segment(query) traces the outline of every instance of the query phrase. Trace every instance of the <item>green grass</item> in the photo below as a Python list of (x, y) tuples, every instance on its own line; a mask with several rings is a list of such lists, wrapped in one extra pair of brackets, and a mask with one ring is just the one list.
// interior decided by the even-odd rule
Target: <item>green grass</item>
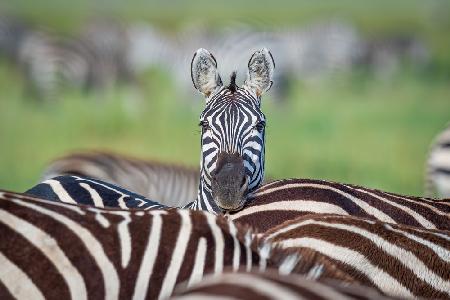
[[(266, 158), (267, 173), (275, 178), (296, 177), (319, 178), (351, 183), (407, 194), (422, 194), (423, 166), (429, 144), (435, 134), (444, 127), (450, 116), (450, 85), (446, 79), (426, 79), (405, 74), (390, 81), (379, 81), (361, 76), (326, 81), (313, 85), (296, 84), (290, 94), (288, 102), (281, 105), (270, 99), (270, 93), (263, 101), (263, 109), (268, 119)], [(140, 88), (120, 88), (107, 94), (84, 95), (77, 93), (65, 93), (57, 101), (41, 104), (24, 97), (18, 76), (10, 68), (0, 64), (0, 88), (2, 95), (0, 106), (0, 188), (21, 191), (36, 183), (42, 170), (51, 159), (73, 150), (98, 148), (107, 149), (138, 156), (198, 165), (199, 149), (198, 117), (203, 105), (202, 97), (192, 101), (179, 96), (168, 77), (156, 72), (147, 75)]]

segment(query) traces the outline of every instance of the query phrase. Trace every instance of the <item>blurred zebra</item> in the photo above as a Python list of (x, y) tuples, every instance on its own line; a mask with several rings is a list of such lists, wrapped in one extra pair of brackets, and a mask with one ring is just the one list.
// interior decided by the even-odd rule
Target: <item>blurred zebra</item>
[(348, 216), (319, 214), (315, 215), (307, 215), (285, 223), (266, 232), (262, 238), (285, 249), (296, 250), (301, 257), (305, 249), (307, 256), (311, 250), (319, 252), (318, 256), (336, 265), (338, 269), (355, 277), (356, 281), (368, 286), (376, 288), (386, 295), (408, 298), (422, 298), (445, 299), (450, 297), (450, 235), (448, 230), (432, 230), (383, 222)]
[(83, 89), (87, 88), (91, 70), (95, 61), (94, 55), (89, 50), (81, 41), (68, 38), (67, 39), (43, 30), (34, 30), (27, 33), (19, 47), (18, 63), (21, 70), (24, 75), (26, 88), (31, 95), (41, 99), (53, 99), (57, 98), (59, 90), (64, 86), (69, 86)]
[(130, 58), (136, 68), (159, 67), (170, 73), (185, 96), (192, 89), (185, 75), (192, 58), (186, 54), (201, 48), (209, 49), (221, 63), (218, 67), (219, 74), (226, 76), (236, 70), (236, 81), (238, 85), (243, 84), (247, 71), (245, 67), (248, 57), (257, 50), (264, 47), (271, 49), (271, 53), (277, 58), (276, 71), (274, 75), (273, 98), (277, 100), (284, 100), (293, 81), (299, 79), (306, 80), (323, 76), (327, 74), (341, 72), (352, 67), (362, 48), (362, 39), (353, 27), (343, 22), (331, 21), (330, 22), (314, 24), (304, 27), (296, 27), (265, 30), (263, 27), (245, 23), (230, 24), (220, 29), (213, 29), (198, 25), (190, 26), (171, 36), (163, 33), (150, 25), (141, 24), (132, 27), (130, 36), (131, 44)]
[(287, 221), (303, 215), (331, 213), (346, 216), (350, 215), (395, 224), (401, 224), (423, 228), (431, 229), (450, 230), (450, 201), (446, 200), (439, 201), (430, 199), (400, 195), (362, 187), (354, 185), (344, 184), (327, 181), (310, 179), (285, 179), (275, 181), (264, 185), (259, 188), (249, 197), (249, 201), (242, 210), (228, 215), (232, 220), (250, 225), (260, 232), (264, 232)]
[(150, 161), (133, 158), (121, 155), (103, 152), (88, 152), (84, 153), (74, 153), (57, 159), (48, 165), (42, 176), (42, 181), (47, 180), (62, 175), (74, 175), (98, 179), (119, 186), (153, 200), (154, 199), (167, 206), (178, 207), (184, 206), (195, 199), (198, 191), (200, 171), (196, 168), (188, 167), (172, 164), (167, 164), (155, 161)]
[(336, 281), (332, 281), (320, 282), (309, 279), (318, 273), (313, 268), (311, 273), (306, 276), (292, 274), (287, 276), (281, 276), (273, 270), (268, 269), (264, 272), (224, 272), (223, 274), (214, 276), (209, 275), (202, 279), (202, 281), (188, 288), (179, 287), (175, 289), (174, 295), (169, 299), (178, 300), (211, 299), (241, 299), (251, 300), (263, 298), (268, 299), (327, 299), (331, 300), (338, 299), (381, 299), (395, 299), (384, 295), (373, 289), (361, 285), (353, 284), (346, 284)]
[(126, 31), (118, 24), (110, 22), (106, 23), (100, 23), (87, 24), (79, 36), (65, 36), (42, 29), (31, 29), (27, 31), (18, 46), (18, 57), (17, 62), (24, 75), (27, 88), (33, 95), (43, 99), (55, 99), (63, 88), (67, 87), (85, 91), (108, 89), (120, 82), (132, 81), (133, 76), (127, 60), (128, 42)]
[(404, 34), (402, 35), (393, 35), (385, 37), (365, 39), (362, 44), (360, 54), (355, 65), (361, 67), (380, 79), (389, 79), (398, 73), (404, 64), (414, 70), (418, 70), (423, 69), (430, 64), (430, 53), (424, 42), (420, 39), (411, 35)]
[(330, 20), (332, 21), (313, 23), (306, 26), (285, 28), (278, 30), (279, 40), (285, 50), (287, 67), (291, 70), (290, 73), (294, 74), (296, 78), (306, 82), (329, 76), (336, 77), (343, 73), (347, 72), (353, 67), (355, 62), (361, 54), (363, 39), (357, 30), (351, 24), (338, 20)]
[(426, 163), (425, 186), (425, 194), (429, 197), (436, 195), (443, 198), (450, 198), (450, 123), (446, 129), (437, 136), (430, 149)]
[(205, 274), (219, 274), (228, 267), (235, 271), (274, 268), (285, 275), (297, 270), (299, 258), (294, 254), (289, 256), (289, 251), (279, 251), (268, 243), (254, 239), (250, 230), (204, 211), (176, 210), (133, 210), (105, 209), (51, 202), (14, 193), (0, 192), (0, 264), (2, 268), (0, 275), (0, 298), (37, 299), (53, 298), (64, 299), (159, 299), (170, 296), (176, 283), (187, 281), (189, 285), (199, 282)]

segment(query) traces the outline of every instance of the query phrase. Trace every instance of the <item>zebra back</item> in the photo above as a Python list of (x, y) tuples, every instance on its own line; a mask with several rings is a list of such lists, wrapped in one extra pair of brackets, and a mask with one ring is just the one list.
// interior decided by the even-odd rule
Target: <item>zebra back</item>
[(250, 300), (262, 298), (277, 299), (371, 299), (397, 299), (397, 298), (385, 296), (373, 289), (366, 287), (353, 284), (351, 285), (345, 285), (336, 281), (319, 282), (310, 279), (314, 277), (314, 272), (305, 276), (296, 275), (280, 276), (275, 270), (267, 270), (264, 272), (226, 272), (218, 276), (207, 276), (200, 282), (189, 288), (177, 287), (174, 296), (169, 299), (211, 299), (213, 298), (246, 299)]
[(296, 250), (300, 256), (306, 249), (308, 253), (312, 250), (317, 251), (322, 260), (327, 260), (336, 265), (338, 269), (356, 278), (359, 283), (379, 289), (384, 294), (402, 297), (450, 298), (450, 243), (450, 235), (448, 230), (433, 230), (388, 223), (361, 218), (331, 214), (321, 214), (303, 216), (274, 228), (264, 233), (263, 238), (276, 245), (286, 249)]
[(314, 214), (329, 213), (362, 217), (394, 224), (404, 224), (424, 228), (450, 230), (450, 200), (438, 200), (400, 195), (357, 186), (326, 181), (309, 179), (287, 179), (272, 182), (261, 186), (252, 196), (250, 203), (242, 210), (229, 216), (233, 220), (248, 224), (262, 232), (282, 223), (302, 215), (314, 213)]
[(169, 296), (177, 282), (187, 281), (189, 285), (199, 282), (205, 273), (220, 274), (227, 265), (235, 271), (242, 270), (250, 271), (255, 268), (263, 270), (267, 267), (278, 268), (283, 274), (288, 274), (297, 266), (296, 256), (286, 256), (287, 252), (271, 247), (269, 243), (260, 244), (246, 228), (204, 211), (176, 210), (135, 210), (105, 209), (47, 201), (20, 194), (0, 191), (0, 263), (2, 267), (0, 274), (0, 298), (18, 298), (37, 299), (52, 298), (67, 299), (71, 298), (82, 299), (93, 298), (120, 299), (153, 299)]
[(197, 194), (199, 182), (199, 170), (195, 168), (179, 165), (165, 163), (134, 158), (123, 155), (97, 151), (92, 152), (74, 153), (57, 159), (50, 163), (43, 173), (42, 180), (47, 180), (56, 176), (69, 174), (92, 178), (104, 181), (124, 188), (151, 199), (155, 199), (166, 206), (177, 207), (184, 206), (195, 199)]
[(134, 208), (145, 209), (160, 209), (168, 207), (149, 199), (112, 184), (91, 178), (75, 176), (59, 176), (44, 181), (26, 191), (25, 194), (47, 200), (66, 203), (75, 204), (90, 205), (96, 207), (112, 207), (124, 209)]

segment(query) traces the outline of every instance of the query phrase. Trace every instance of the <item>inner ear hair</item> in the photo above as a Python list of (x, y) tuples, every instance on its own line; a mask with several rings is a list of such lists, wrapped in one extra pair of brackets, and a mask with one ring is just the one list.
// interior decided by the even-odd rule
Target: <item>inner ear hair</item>
[(196, 51), (193, 57), (191, 63), (191, 77), (194, 87), (207, 97), (209, 97), (211, 94), (217, 87), (222, 85), (221, 79), (218, 73), (216, 60), (212, 54), (205, 49), (201, 48)]
[(269, 90), (272, 85), (272, 81), (275, 64), (273, 57), (269, 50), (265, 48), (256, 51), (251, 57), (248, 63), (248, 76), (245, 84), (259, 96), (268, 90)]

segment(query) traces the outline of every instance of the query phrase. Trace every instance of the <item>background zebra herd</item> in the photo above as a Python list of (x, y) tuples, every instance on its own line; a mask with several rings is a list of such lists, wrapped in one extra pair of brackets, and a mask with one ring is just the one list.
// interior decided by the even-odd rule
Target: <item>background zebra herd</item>
[[(384, 297), (399, 297), (450, 298), (450, 199), (437, 199), (400, 195), (359, 186), (312, 179), (285, 179), (264, 183), (265, 116), (260, 109), (261, 95), (272, 86), (275, 65), (271, 53), (264, 48), (253, 53), (247, 65), (248, 73), (243, 85), (237, 84), (235, 73), (231, 77), (229, 84), (225, 85), (218, 68), (222, 62), (203, 49), (196, 51), (191, 64), (191, 77), (195, 88), (205, 96), (206, 105), (200, 117), (201, 137), (201, 162), (199, 171), (191, 171), (171, 165), (144, 163), (134, 159), (102, 153), (72, 155), (56, 161), (45, 172), (44, 181), (23, 194), (0, 191), (0, 262), (3, 268), (0, 274), (0, 297), (25, 299), (64, 298), (151, 299), (173, 297), (180, 299), (198, 299), (214, 297), (249, 299), (253, 296), (288, 299), (347, 298), (380, 299)], [(443, 173), (442, 156), (449, 143), (439, 138), (430, 155), (430, 173), (438, 188)], [(186, 203), (176, 198), (189, 198), (194, 183), (198, 192)], [(124, 183), (130, 190), (114, 185)], [(52, 177), (61, 174), (71, 175)]]
[(75, 34), (61, 34), (54, 30), (31, 25), (17, 17), (0, 16), (0, 54), (18, 68), (23, 75), (27, 91), (36, 97), (43, 99), (56, 99), (63, 88), (69, 88), (83, 91), (108, 89), (118, 84), (137, 83), (141, 74), (155, 68), (165, 71), (173, 78), (180, 94), (193, 96), (190, 84), (185, 75), (190, 63), (190, 54), (200, 45), (211, 50), (222, 63), (220, 72), (227, 75), (236, 70), (238, 83), (243, 84), (245, 73), (244, 66), (248, 56), (256, 50), (267, 46), (278, 59), (273, 94), (274, 99), (284, 100), (291, 84), (297, 79), (307, 83), (329, 75), (334, 75), (357, 69), (366, 69), (378, 78), (392, 78), (403, 63), (415, 68), (424, 69), (429, 65), (429, 50), (423, 41), (415, 37), (404, 34), (372, 39), (366, 38), (351, 24), (339, 20), (313, 23), (308, 26), (278, 28), (267, 30), (253, 24), (237, 23), (221, 29), (210, 29), (193, 25), (173, 33), (168, 33), (148, 23), (142, 22), (128, 24), (110, 19), (95, 19), (79, 28)]

